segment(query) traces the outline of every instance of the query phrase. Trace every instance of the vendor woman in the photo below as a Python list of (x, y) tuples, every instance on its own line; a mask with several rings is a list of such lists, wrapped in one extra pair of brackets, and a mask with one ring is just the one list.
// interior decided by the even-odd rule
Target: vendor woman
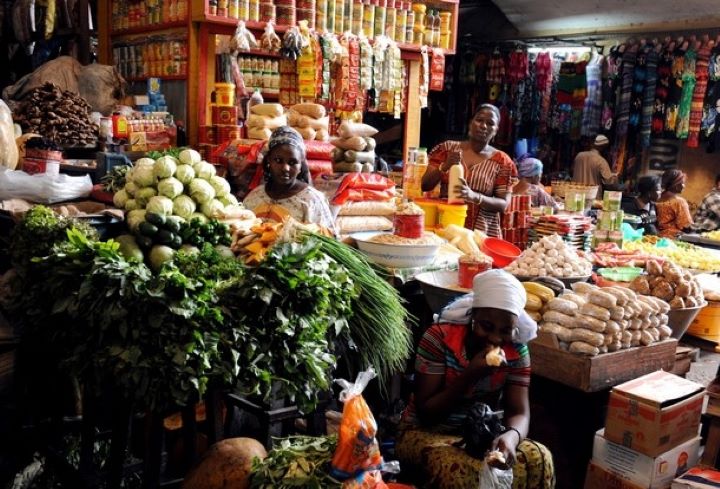
[(422, 191), (429, 191), (442, 182), (441, 195), (447, 195), (447, 173), (453, 165), (463, 164), (465, 177), (458, 189), (468, 206), (468, 212), (465, 224), (467, 228), (479, 230), (491, 237), (502, 237), (500, 230), (500, 216), (506, 209), (511, 197), (511, 189), (517, 179), (517, 170), (513, 161), (507, 154), (491, 146), (490, 143), (496, 134), (500, 123), (500, 112), (493, 104), (482, 104), (475, 114), (470, 124), (467, 141), (446, 141), (433, 148), (429, 155), (429, 165), (422, 179)]
[(303, 223), (314, 223), (334, 232), (334, 221), (325, 195), (311, 186), (310, 175), (307, 163), (305, 146), (302, 136), (293, 128), (285, 126), (275, 129), (268, 142), (266, 153), (262, 161), (265, 183), (248, 194), (243, 203), (247, 208), (255, 212), (258, 217), (273, 219), (279, 221), (286, 217), (291, 217)]
[[(438, 321), (425, 332), (419, 344), (415, 364), (415, 392), (402, 418), (395, 452), (402, 465), (424, 470), (428, 486), (443, 489), (474, 489), (478, 487), (479, 474), (484, 462), (469, 455), (458, 446), (468, 414), (477, 403), (484, 403), (494, 410), (504, 408), (503, 431), (494, 440), (491, 448), (500, 451), (513, 470), (514, 486), (538, 489), (553, 488), (555, 483), (552, 456), (544, 446), (526, 439), (530, 417), (528, 390), (530, 378), (530, 358), (526, 342), (535, 335), (536, 325), (524, 311), (526, 295), (521, 283), (511, 275), (501, 270), (491, 270), (474, 277), (473, 293), (459, 299), (443, 310)], [(498, 345), (502, 349), (507, 362), (499, 367), (489, 366), (486, 354)]]
[(530, 195), (532, 207), (548, 206), (557, 211), (559, 207), (558, 203), (547, 193), (540, 183), (543, 171), (543, 165), (540, 160), (527, 155), (519, 159), (517, 166), (520, 182), (514, 187), (512, 191), (514, 195), (521, 195), (523, 194)]

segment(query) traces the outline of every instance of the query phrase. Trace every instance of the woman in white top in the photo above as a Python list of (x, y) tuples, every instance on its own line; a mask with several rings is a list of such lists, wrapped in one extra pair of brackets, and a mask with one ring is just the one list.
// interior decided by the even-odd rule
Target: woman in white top
[(258, 217), (279, 220), (289, 216), (303, 223), (315, 223), (334, 232), (334, 221), (325, 195), (311, 186), (309, 169), (307, 163), (305, 146), (301, 135), (295, 129), (285, 126), (275, 130), (268, 142), (267, 151), (263, 159), (263, 165), (265, 184), (256, 188), (248, 194), (242, 203), (249, 209), (254, 211)]

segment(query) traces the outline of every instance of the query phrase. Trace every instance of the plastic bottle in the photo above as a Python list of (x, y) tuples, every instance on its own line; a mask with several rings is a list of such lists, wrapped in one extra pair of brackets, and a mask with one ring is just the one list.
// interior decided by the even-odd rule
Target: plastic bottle
[(414, 17), (414, 33), (413, 44), (420, 45), (424, 44), (425, 39), (426, 19), (426, 5), (417, 3), (414, 3), (412, 7), (415, 14)]
[(439, 10), (435, 9), (433, 17), (433, 47), (440, 47), (441, 29), (441, 20)]
[(386, 18), (385, 35), (391, 39), (395, 39), (395, 34), (397, 19), (396, 0), (387, 0)]
[(424, 45), (432, 46), (433, 40), (433, 18), (434, 20), (433, 10), (429, 9), (425, 16)]
[(363, 32), (366, 37), (370, 39), (374, 37), (375, 6), (371, 0), (364, 0), (363, 19)]
[(460, 185), (460, 179), (464, 178), (464, 169), (461, 163), (451, 166), (448, 172), (448, 195), (447, 204), (460, 204), (464, 203), (464, 200), (460, 194), (460, 193), (455, 190), (456, 186)]
[(408, 1), (404, 3), (406, 12), (407, 12), (406, 19), (406, 27), (404, 43), (411, 44), (414, 42), (414, 35), (415, 13), (411, 7), (411, 3)]
[(407, 12), (405, 8), (405, 2), (397, 0), (395, 4), (396, 12), (396, 25), (395, 29), (394, 40), (399, 43), (405, 43), (406, 30)]
[(440, 13), (440, 47), (446, 49), (450, 49), (451, 37), (451, 31), (452, 13), (447, 11)]
[(375, 0), (375, 14), (374, 33), (374, 37), (379, 37), (385, 33), (385, 28), (387, 16), (387, 0)]

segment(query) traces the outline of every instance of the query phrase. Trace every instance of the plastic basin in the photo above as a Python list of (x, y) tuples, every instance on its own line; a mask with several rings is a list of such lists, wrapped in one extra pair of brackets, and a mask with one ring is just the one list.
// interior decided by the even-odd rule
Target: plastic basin
[(630, 282), (643, 273), (643, 269), (638, 267), (614, 267), (610, 268), (601, 268), (596, 272), (606, 279), (618, 282)]
[(507, 241), (498, 238), (488, 237), (482, 243), (481, 249), (484, 253), (492, 258), (494, 266), (498, 268), (504, 268), (515, 260), (523, 252), (518, 247)]
[(671, 335), (672, 338), (680, 339), (686, 332), (693, 321), (700, 311), (707, 306), (706, 302), (696, 307), (679, 309), (673, 309), (668, 312), (668, 325), (673, 331)]
[(366, 233), (357, 233), (350, 235), (357, 243), (358, 248), (367, 256), (369, 260), (377, 264), (392, 268), (417, 268), (426, 266), (430, 264), (434, 261), (441, 244), (418, 245), (404, 244), (388, 244), (369, 241), (370, 238), (381, 233), (375, 232), (368, 232)]

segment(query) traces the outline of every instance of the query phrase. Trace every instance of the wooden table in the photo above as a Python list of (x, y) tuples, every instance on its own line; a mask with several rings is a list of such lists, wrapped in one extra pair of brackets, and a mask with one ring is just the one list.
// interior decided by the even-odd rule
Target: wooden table
[(541, 336), (529, 344), (533, 376), (530, 388), (531, 414), (530, 437), (548, 446), (554, 457), (557, 477), (557, 489), (578, 489), (583, 487), (587, 467), (592, 455), (593, 438), (596, 431), (604, 426), (610, 388), (626, 381), (659, 369), (671, 370), (674, 364), (677, 340), (670, 339), (645, 347), (633, 348), (591, 357), (582, 356), (561, 350), (549, 338)]

